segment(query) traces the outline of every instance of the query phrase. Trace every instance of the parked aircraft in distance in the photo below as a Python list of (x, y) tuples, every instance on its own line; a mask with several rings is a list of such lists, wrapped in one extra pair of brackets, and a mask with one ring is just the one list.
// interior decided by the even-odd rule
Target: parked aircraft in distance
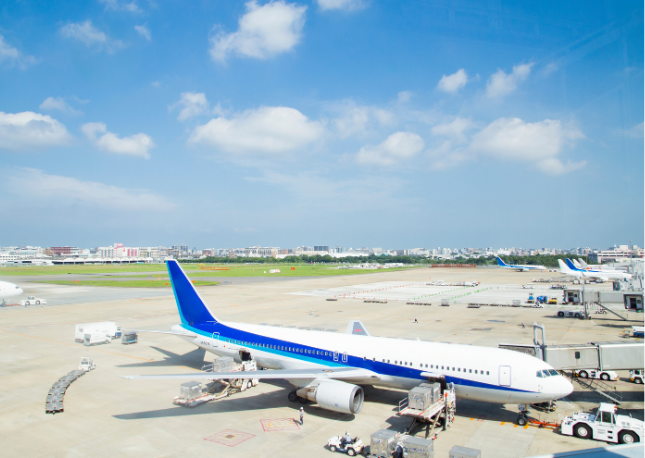
[(564, 397), (573, 391), (572, 384), (542, 360), (526, 354), (496, 348), (371, 336), (361, 321), (354, 320), (343, 334), (222, 321), (213, 316), (177, 261), (168, 259), (167, 265), (182, 324), (173, 326), (170, 331), (150, 331), (178, 336), (187, 341), (219, 356), (233, 357), (236, 361), (255, 360), (259, 367), (271, 370), (216, 373), (210, 372), (161, 375), (129, 375), (123, 377), (131, 379), (166, 379), (207, 380), (241, 378), (246, 379), (286, 379), (295, 389), (288, 394), (289, 401), (316, 402), (324, 409), (350, 414), (358, 413), (362, 408), (364, 396), (361, 385), (373, 385), (404, 389), (410, 389), (426, 381), (442, 381), (454, 383), (457, 397), (495, 403), (513, 403), (524, 404), (550, 401)]
[(595, 270), (605, 272), (610, 271), (614, 272), (616, 271), (621, 272), (625, 272), (625, 270), (619, 270), (610, 266), (596, 265), (589, 265), (581, 259), (576, 260), (572, 260), (572, 261), (576, 268), (587, 270)]
[(512, 264), (508, 265), (499, 257), (497, 257), (497, 261), (499, 266), (503, 268), (512, 269), (519, 271), (543, 270), (547, 270), (546, 266), (538, 265), (524, 265)]
[(633, 275), (620, 271), (606, 271), (577, 269), (570, 259), (566, 259), (566, 263), (560, 259), (558, 261), (562, 273), (579, 278), (599, 279), (604, 281), (625, 280), (631, 279)]
[(6, 299), (20, 295), (24, 292), (19, 286), (8, 282), (0, 281), (0, 299), (2, 300), (2, 304), (4, 304)]

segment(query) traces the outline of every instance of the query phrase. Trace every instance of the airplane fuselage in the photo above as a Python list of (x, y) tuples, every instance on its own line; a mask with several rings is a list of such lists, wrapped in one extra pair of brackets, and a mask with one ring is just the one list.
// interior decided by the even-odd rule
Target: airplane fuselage
[[(173, 331), (185, 331), (198, 335), (184, 339), (218, 356), (231, 356), (239, 361), (245, 356), (254, 358), (260, 367), (271, 369), (302, 369), (333, 366), (362, 368), (372, 371), (374, 375), (361, 379), (351, 378), (350, 383), (405, 389), (410, 389), (431, 378), (445, 377), (446, 381), (454, 383), (457, 395), (464, 398), (495, 403), (534, 403), (558, 399), (569, 394), (573, 389), (571, 383), (542, 361), (529, 355), (502, 349), (455, 344), (353, 335), (246, 324), (218, 322), (213, 324), (199, 323), (199, 327), (186, 324), (174, 326)], [(288, 380), (295, 386), (306, 385), (307, 380)]]

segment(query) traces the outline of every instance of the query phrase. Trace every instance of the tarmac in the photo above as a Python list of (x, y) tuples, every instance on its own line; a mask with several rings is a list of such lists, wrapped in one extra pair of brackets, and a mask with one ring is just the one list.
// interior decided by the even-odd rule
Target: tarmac
[[(288, 402), (289, 385), (284, 381), (263, 382), (250, 390), (192, 408), (172, 405), (180, 384), (177, 380), (126, 380), (119, 375), (185, 373), (198, 370), (215, 357), (178, 338), (166, 335), (141, 333), (136, 345), (121, 345), (118, 339), (107, 345), (88, 347), (74, 342), (74, 324), (113, 320), (124, 329), (167, 329), (179, 321), (171, 290), (48, 285), (35, 283), (36, 276), (13, 281), (49, 301), (46, 307), (0, 307), (0, 441), (3, 457), (104, 457), (122, 456), (145, 457), (319, 457), (332, 456), (325, 446), (329, 438), (347, 432), (369, 444), (369, 435), (379, 429), (406, 430), (411, 419), (398, 416), (398, 402), (408, 394), (402, 391), (365, 386), (366, 399), (362, 411), (354, 416), (325, 411), (314, 404), (306, 404), (304, 426), (294, 422), (301, 404)], [(532, 343), (532, 323), (546, 324), (548, 344), (619, 340), (621, 331), (643, 323), (643, 314), (630, 314), (628, 322), (611, 315), (594, 315), (591, 320), (556, 317), (557, 308), (496, 307), (466, 308), (469, 302), (511, 304), (514, 299), (524, 303), (530, 294), (562, 297), (562, 292), (530, 280), (559, 276), (553, 273), (517, 272), (496, 269), (422, 269), (346, 276), (297, 278), (247, 283), (235, 277), (235, 283), (197, 288), (215, 316), (226, 321), (344, 330), (350, 319), (360, 319), (373, 335), (496, 347), (500, 343)], [(564, 436), (551, 429), (515, 425), (518, 405), (500, 405), (458, 399), (456, 421), (448, 431), (438, 431), (434, 457), (446, 457), (454, 444), (480, 449), (483, 457), (522, 457), (605, 446), (605, 443)], [(78, 367), (81, 356), (92, 356), (98, 368), (73, 382), (65, 396), (63, 414), (45, 415), (46, 392), (61, 376)], [(558, 403), (558, 410), (550, 415), (533, 411), (534, 418), (557, 420), (559, 415), (593, 409), (606, 399), (575, 384), (576, 391)], [(629, 383), (627, 371), (619, 371), (620, 381), (610, 383), (624, 397), (619, 411), (643, 420), (643, 386)], [(482, 281), (476, 288), (425, 286), (426, 281)], [(364, 303), (364, 299), (383, 298), (387, 303)], [(411, 305), (406, 302), (428, 302), (433, 305)], [(441, 299), (449, 299), (450, 306), (441, 306)], [(419, 429), (416, 436), (425, 437), (425, 429)], [(598, 285), (589, 289), (607, 288), (611, 285)]]

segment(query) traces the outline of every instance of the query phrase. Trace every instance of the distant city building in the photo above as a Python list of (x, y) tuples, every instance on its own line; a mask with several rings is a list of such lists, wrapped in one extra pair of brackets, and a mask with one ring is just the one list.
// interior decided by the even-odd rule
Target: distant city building
[(329, 246), (314, 246), (314, 247), (313, 251), (320, 252), (329, 252)]
[(53, 247), (49, 248), (50, 252), (55, 255), (58, 256), (77, 256), (79, 253), (79, 248), (77, 247), (63, 246), (65, 247)]

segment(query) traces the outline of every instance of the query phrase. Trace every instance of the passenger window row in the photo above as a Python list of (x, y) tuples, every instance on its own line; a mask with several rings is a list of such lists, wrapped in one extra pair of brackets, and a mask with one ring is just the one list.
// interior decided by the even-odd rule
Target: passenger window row
[[(442, 366), (431, 364), (425, 364), (425, 368), (437, 369), (446, 370), (450, 370), (458, 372), (471, 373), (483, 375), (490, 375), (489, 371), (468, 369), (464, 368), (458, 368), (447, 366)], [(402, 365), (412, 367), (413, 363), (411, 362), (394, 360), (394, 364), (398, 365)], [(382, 363), (390, 363), (390, 360), (382, 359)], [(418, 366), (424, 369), (424, 364), (422, 363)]]
[(253, 342), (249, 342), (231, 339), (225, 339), (226, 342), (235, 344), (248, 346), (262, 348), (266, 348), (296, 353), (323, 356), (332, 356), (332, 352), (317, 350), (311, 350), (294, 347), (281, 346), (277, 345), (260, 344)]

